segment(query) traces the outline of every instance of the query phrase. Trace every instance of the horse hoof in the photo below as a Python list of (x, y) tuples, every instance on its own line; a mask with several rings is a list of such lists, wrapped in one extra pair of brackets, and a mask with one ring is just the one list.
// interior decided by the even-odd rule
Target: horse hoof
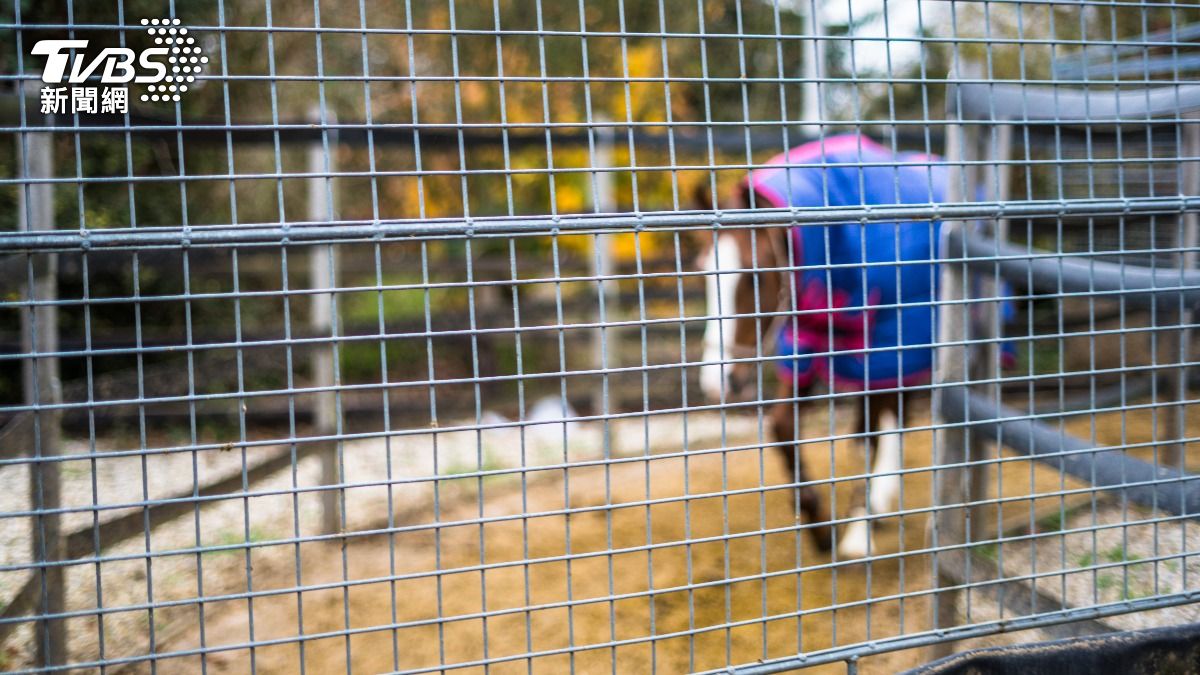
[[(865, 557), (869, 554), (870, 542), (870, 532), (868, 524), (865, 520), (855, 520), (848, 525), (839, 543), (838, 550), (839, 556), (844, 559), (857, 559)], [(864, 515), (856, 513), (855, 516)]]

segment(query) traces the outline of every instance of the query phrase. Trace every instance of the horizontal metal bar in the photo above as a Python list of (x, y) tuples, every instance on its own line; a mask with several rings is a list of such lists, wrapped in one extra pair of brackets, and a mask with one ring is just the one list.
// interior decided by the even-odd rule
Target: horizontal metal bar
[[(926, 266), (934, 262), (950, 264), (998, 261), (1005, 258), (1091, 261), (1096, 258), (1185, 253), (1193, 249), (1169, 246), (1148, 248), (1131, 246), (1120, 250), (1060, 251), (1014, 248), (1020, 255), (974, 255), (981, 250), (975, 247), (963, 255), (950, 255), (963, 251), (944, 251), (940, 258), (888, 261), (870, 261), (813, 265), (784, 264), (775, 266), (764, 264), (749, 267), (735, 266), (719, 271), (684, 269), (666, 271), (618, 272), (610, 274), (568, 274), (559, 272), (558, 276), (539, 276), (404, 283), (340, 284), (334, 287), (293, 288), (264, 290), (191, 291), (182, 293), (95, 296), (72, 298), (0, 300), (0, 309), (45, 306), (96, 306), (126, 303), (145, 304), (230, 299), (277, 298), (304, 298), (328, 294), (343, 295), (400, 291), (422, 291), (492, 287), (530, 287), (543, 285), (608, 281), (650, 281), (699, 279), (730, 274), (774, 272), (793, 273), (809, 270), (870, 270), (876, 268), (896, 269), (912, 266)], [(16, 253), (0, 260), (22, 262), (28, 256), (34, 256), (35, 266), (44, 263), (36, 253)], [(770, 317), (772, 312), (746, 313), (724, 312), (723, 318)], [(1003, 300), (1016, 301), (1034, 298), (1008, 294), (1002, 297), (963, 301), (970, 302)], [(820, 311), (839, 312), (860, 310), (868, 305), (845, 306)], [(443, 274), (463, 275), (464, 268), (442, 269)], [(904, 302), (903, 307), (937, 305), (941, 302), (927, 303)], [(875, 308), (900, 307), (899, 303), (887, 304), (879, 303), (869, 306)], [(688, 319), (707, 320), (715, 317), (707, 315), (697, 315)], [(665, 297), (676, 297), (679, 292), (659, 291)], [(1116, 289), (1111, 299), (1118, 300), (1123, 289)], [(1079, 294), (1083, 291), (1064, 291), (1059, 295)], [(1099, 293), (1088, 292), (1080, 297), (1096, 297)], [(776, 228), (790, 227), (790, 224), (771, 224)], [(646, 319), (643, 323), (651, 323), (662, 319)], [(689, 298), (693, 294), (685, 290), (683, 295)], [(801, 315), (812, 310), (797, 310)], [(211, 251), (220, 249), (205, 248), (200, 250)], [(471, 265), (478, 272), (478, 264)]]
[[(291, 172), (198, 173), (180, 176), (162, 174), (78, 176), (0, 178), (0, 186), (107, 184), (124, 186), (150, 184), (169, 185), (212, 182), (239, 182), (289, 179), (374, 178), (414, 178), (478, 176), (485, 177), (542, 176), (587, 176), (624, 173), (639, 174), (692, 171), (723, 172), (744, 172), (776, 166), (750, 162), (698, 163), (637, 164), (632, 162), (628, 164), (597, 168), (585, 165), (517, 168), (461, 168), (431, 169), (427, 168)], [(1149, 171), (1144, 165), (1174, 166), (1200, 161), (1200, 157), (1177, 154), (1171, 157), (1138, 156), (1128, 157), (1068, 157), (1004, 159), (949, 162), (933, 158), (904, 161), (862, 161), (855, 164), (862, 168), (889, 168), (946, 166), (982, 167), (1019, 166), (1028, 169), (1040, 167), (1101, 169), (1108, 167), (1120, 171), (1132, 164), (1140, 171)], [(828, 168), (829, 163), (803, 162), (779, 164), (791, 168)], [(1173, 197), (1176, 193), (1173, 183), (1167, 192)]]
[(1019, 246), (974, 234), (964, 235), (957, 232), (950, 234), (948, 255), (962, 255), (977, 273), (997, 274), (1008, 282), (1019, 285), (1031, 284), (1035, 289), (1051, 293), (1120, 291), (1125, 302), (1145, 306), (1156, 305), (1163, 309), (1186, 307), (1200, 307), (1200, 271), (1165, 267), (1150, 268), (1101, 261), (1067, 260), (1054, 253)]
[(1119, 495), (1133, 503), (1183, 516), (1200, 517), (1200, 476), (1151, 464), (1124, 454), (1120, 449), (1094, 445), (1027, 418), (1015, 409), (994, 402), (985, 397), (970, 393), (967, 388), (960, 386), (943, 389), (939, 414), (948, 421), (965, 424), (971, 432), (1038, 459), (1080, 479)]
[[(1129, 40), (1099, 37), (1071, 38), (1041, 38), (1030, 35), (1018, 37), (957, 35), (950, 37), (934, 35), (876, 35), (787, 32), (758, 33), (750, 31), (726, 32), (696, 31), (663, 31), (629, 30), (623, 31), (543, 29), (436, 27), (387, 26), (365, 26), (355, 27), (333, 26), (273, 25), (267, 26), (188, 24), (192, 32), (225, 33), (319, 34), (360, 36), (381, 35), (398, 35), (477, 36), (492, 37), (519, 36), (549, 38), (564, 37), (653, 39), (726, 40), (805, 41), (814, 39), (832, 42), (851, 42), (918, 43), (927, 42), (1005, 44), (1039, 44), (1078, 45), (1086, 47), (1118, 47), (1129, 44)], [(63, 23), (45, 22), (15, 23), (0, 23), (0, 29), (138, 32), (145, 30), (142, 25), (109, 23)], [(1159, 7), (1191, 7), (1185, 3), (1153, 2), (1122, 2), (1118, 0), (1038, 0), (1038, 4), (1064, 4), (1076, 7), (1092, 5), (1115, 7), (1125, 5), (1138, 8)], [(1164, 47), (1190, 47), (1183, 37), (1172, 40), (1166, 35), (1155, 33), (1144, 36), (1136, 43), (1140, 45)], [(998, 3), (1021, 2), (1028, 4), (1029, 0), (997, 0)], [(983, 0), (964, 0), (969, 3)]]
[(1083, 123), (1090, 127), (1102, 125), (1091, 120), (1120, 120), (1123, 125), (1165, 116), (1180, 116), (1188, 112), (1200, 109), (1200, 84), (1179, 84), (1130, 91), (1126, 88), (1104, 91), (1057, 86), (1053, 87), (1004, 82), (992, 83), (960, 83), (955, 85), (957, 91), (947, 93), (947, 103), (951, 108), (949, 117), (1019, 123), (1029, 121), (1044, 121), (1059, 124)]
[(818, 224), (907, 220), (1087, 216), (1182, 213), (1200, 210), (1200, 196), (1136, 197), (1120, 199), (1077, 199), (913, 205), (869, 205), (857, 207), (835, 207), (644, 213), (601, 215), (585, 214), (499, 217), (309, 222), (171, 227), (123, 228), (0, 233), (0, 253), (116, 248), (177, 248), (263, 244), (280, 246), (353, 241), (379, 241), (396, 238), (452, 236), (457, 237), (507, 236), (518, 232), (554, 235), (567, 232), (581, 233), (690, 230), (728, 226), (758, 226), (783, 223)]
[(1071, 68), (1093, 61), (1097, 58), (1109, 59), (1115, 56), (1127, 56), (1131, 54), (1144, 54), (1149, 49), (1164, 46), (1192, 47), (1195, 40), (1200, 39), (1200, 24), (1191, 24), (1187, 25), (1172, 25), (1166, 28), (1148, 32), (1108, 45), (1085, 46), (1081, 55), (1077, 56), (1058, 57), (1053, 69), (1055, 75), (1064, 74)]
[[(1192, 54), (1183, 54), (1168, 56), (1153, 56), (1135, 57), (1117, 61), (1095, 62), (1084, 65), (1076, 64), (1055, 70), (1056, 75), (1060, 75), (1062, 79), (1078, 79), (1083, 78), (1094, 81), (1096, 85), (1115, 84), (1114, 80), (1106, 81), (1102, 78), (1130, 75), (1156, 75), (1167, 73), (1178, 75), (1200, 69), (1200, 56)], [(1120, 84), (1128, 84), (1129, 80), (1121, 80)], [(1188, 49), (1194, 49), (1196, 45), (1189, 45)], [(1091, 78), (1101, 78), (1095, 81)]]

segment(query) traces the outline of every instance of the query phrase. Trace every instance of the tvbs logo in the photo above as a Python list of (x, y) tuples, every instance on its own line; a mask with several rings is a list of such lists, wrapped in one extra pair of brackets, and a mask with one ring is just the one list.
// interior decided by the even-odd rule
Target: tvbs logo
[[(67, 113), (128, 112), (128, 84), (146, 85), (146, 92), (140, 96), (141, 101), (178, 102), (200, 74), (209, 60), (186, 27), (180, 27), (180, 19), (142, 19), (141, 23), (156, 46), (138, 50), (125, 47), (108, 47), (94, 54), (88, 53), (89, 40), (41, 40), (34, 45), (31, 54), (47, 58), (41, 79), (47, 85), (41, 89), (42, 114)], [(90, 86), (97, 83), (103, 87)]]

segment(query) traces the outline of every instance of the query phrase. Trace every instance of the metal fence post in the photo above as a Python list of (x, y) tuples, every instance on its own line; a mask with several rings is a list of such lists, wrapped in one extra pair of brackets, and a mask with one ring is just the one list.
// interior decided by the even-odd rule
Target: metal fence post
[(822, 133), (821, 78), (823, 77), (826, 51), (825, 46), (823, 22), (821, 18), (822, 3), (817, 0), (809, 0), (805, 19), (806, 23), (805, 29), (811, 36), (811, 53), (804, 49), (802, 69), (803, 80), (802, 119), (807, 125), (803, 131), (807, 136), (816, 137)]
[[(312, 386), (318, 390), (312, 400), (313, 436), (332, 437), (337, 432), (338, 404), (335, 388), (337, 381), (335, 361), (338, 327), (334, 315), (334, 293), (312, 294), (309, 323), (313, 337), (328, 336), (332, 342), (315, 344), (311, 352)], [(314, 176), (307, 181), (308, 217), (309, 222), (332, 221), (335, 216), (336, 203), (333, 180), (327, 176), (335, 170), (335, 157), (333, 151), (326, 153), (326, 144), (319, 140), (309, 145), (307, 155), (308, 172)], [(333, 244), (318, 244), (310, 247), (309, 258), (310, 287), (337, 289), (339, 268), (337, 249)], [(339, 533), (341, 526), (340, 491), (331, 488), (321, 491), (323, 534)], [(320, 441), (321, 485), (330, 486), (340, 483), (337, 442)], [(315, 122), (327, 121), (332, 113), (326, 112), (323, 120), (321, 110), (315, 109), (309, 117)]]
[[(37, 410), (34, 414), (34, 427), (29, 476), (31, 510), (38, 513), (31, 521), (32, 559), (42, 566), (34, 573), (40, 575), (39, 597), (35, 604), (37, 616), (60, 614), (66, 609), (63, 567), (45, 565), (63, 559), (59, 514), (46, 512), (60, 508), (60, 462), (44, 461), (61, 454), (61, 410)], [(62, 402), (59, 365), (58, 311), (54, 304), (30, 306), (22, 315), (22, 352), (32, 355), (23, 361), (23, 385), (26, 404), (36, 406), (56, 405)], [(18, 222), (21, 231), (54, 230), (53, 186), (48, 183), (26, 184), (18, 192)], [(16, 136), (20, 177), (26, 181), (53, 176), (53, 136), (48, 132), (23, 132)], [(38, 663), (47, 666), (68, 663), (68, 648), (65, 619), (38, 619), (35, 628)], [(57, 254), (32, 254), (32, 274), (25, 283), (23, 297), (32, 302), (51, 302), (57, 299)]]
[[(1196, 315), (1190, 308), (1181, 307), (1179, 319), (1180, 329), (1171, 333), (1172, 339), (1167, 340), (1170, 349), (1178, 359), (1179, 366), (1170, 370), (1169, 375), (1171, 387), (1176, 404), (1168, 408), (1169, 426), (1174, 442), (1162, 450), (1163, 464), (1184, 469), (1186, 460), (1187, 409), (1189, 369), (1185, 365), (1191, 358), (1192, 325)], [(1182, 176), (1182, 193), (1193, 195), (1200, 195), (1200, 162), (1196, 158), (1200, 156), (1200, 120), (1190, 114), (1184, 121), (1184, 150), (1188, 158), (1181, 168)], [(1186, 211), (1182, 219), (1182, 231), (1177, 243), (1183, 248), (1177, 257), (1179, 266), (1183, 270), (1196, 269), (1198, 253), (1197, 248), (1200, 244), (1200, 214), (1195, 211)]]
[[(933, 392), (933, 415), (935, 420), (933, 502), (936, 510), (930, 521), (929, 539), (932, 547), (939, 550), (932, 555), (933, 575), (938, 588), (953, 587), (961, 583), (967, 566), (967, 556), (961, 546), (967, 539), (967, 508), (955, 507), (968, 501), (970, 472), (961, 465), (971, 456), (967, 434), (961, 426), (949, 426), (940, 408), (946, 385), (967, 386), (967, 348), (964, 343), (969, 334), (970, 310), (965, 301), (968, 297), (966, 264), (942, 262), (940, 266), (938, 341), (936, 356), (936, 382), (939, 386)], [(974, 182), (962, 163), (974, 157), (974, 144), (966, 138), (966, 131), (962, 125), (947, 125), (946, 152), (949, 169), (947, 202), (962, 203)], [(931, 625), (935, 630), (956, 625), (959, 590), (938, 591), (931, 606)], [(949, 250), (950, 235), (965, 229), (964, 221), (949, 221), (942, 224), (940, 250), (943, 258), (961, 257), (962, 251)], [(953, 652), (953, 642), (939, 642), (931, 648), (935, 659)]]
[[(616, 174), (612, 171), (615, 130), (611, 127), (606, 126), (597, 130), (593, 166), (592, 197), (594, 211), (600, 213), (614, 213), (618, 212)], [(616, 281), (604, 281), (614, 274), (614, 259), (615, 235), (594, 235), (595, 248), (592, 258), (592, 273), (598, 279), (599, 289), (604, 305), (605, 323), (610, 322), (618, 307), (619, 288)], [(600, 325), (593, 331), (594, 367), (598, 372), (614, 368), (619, 352), (619, 331), (614, 327)], [(596, 387), (593, 391), (593, 414), (607, 413), (611, 404), (606, 399), (610, 387)]]
[[(977, 334), (971, 337), (989, 340), (980, 350), (982, 358), (972, 360), (973, 366), (969, 379), (984, 379), (994, 383), (985, 387), (993, 401), (1000, 404), (1002, 389), (1000, 378), (1003, 373), (1000, 365), (1003, 347), (999, 340), (1004, 334), (1004, 321), (1002, 308), (1004, 289), (998, 264), (994, 273), (978, 275), (978, 297), (993, 300), (980, 306), (977, 319), (972, 325), (977, 328)], [(994, 127), (995, 135), (988, 144), (990, 162), (977, 170), (986, 176), (980, 183), (995, 202), (1006, 203), (1010, 200), (1011, 166), (1008, 162), (1011, 153), (1013, 128), (1010, 124), (998, 124)], [(971, 446), (968, 458), (977, 463), (970, 468), (970, 499), (982, 502), (993, 482), (993, 462), (999, 455), (1002, 444), (976, 440)], [(973, 540), (994, 538), (1000, 534), (1003, 519), (1000, 505), (980, 504), (973, 509), (970, 535)], [(1009, 219), (997, 217), (994, 222), (981, 225), (985, 233), (998, 243), (1007, 242), (1009, 237)], [(979, 135), (972, 135), (976, 142), (965, 156), (977, 158), (982, 154), (982, 140)], [(968, 185), (976, 184), (968, 178)]]

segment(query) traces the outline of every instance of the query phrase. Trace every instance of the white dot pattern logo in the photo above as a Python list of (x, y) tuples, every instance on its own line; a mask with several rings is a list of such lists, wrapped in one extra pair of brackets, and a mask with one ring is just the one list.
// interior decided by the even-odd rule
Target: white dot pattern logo
[(195, 39), (190, 35), (188, 28), (180, 26), (180, 18), (164, 19), (150, 19), (142, 18), (140, 24), (147, 27), (147, 34), (154, 37), (154, 44), (168, 48), (167, 73), (164, 79), (165, 84), (148, 85), (148, 93), (140, 95), (141, 101), (160, 102), (177, 102), (181, 100), (181, 94), (188, 91), (188, 86), (184, 83), (193, 83), (210, 59), (203, 55), (201, 47), (195, 43)]

